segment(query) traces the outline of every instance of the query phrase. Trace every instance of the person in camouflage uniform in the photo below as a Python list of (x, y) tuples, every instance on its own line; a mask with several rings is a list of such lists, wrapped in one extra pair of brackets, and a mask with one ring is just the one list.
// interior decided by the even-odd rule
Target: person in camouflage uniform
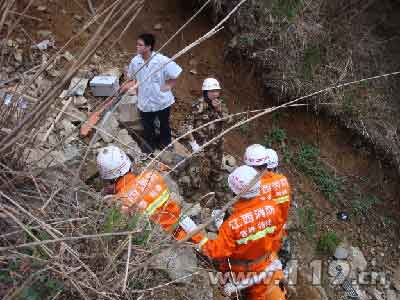
[[(199, 188), (200, 184), (198, 179), (207, 180), (211, 191), (215, 191), (217, 200), (222, 200), (221, 185), (223, 178), (223, 170), (221, 169), (224, 151), (224, 145), (223, 138), (220, 138), (207, 146), (199, 153), (201, 164), (200, 169), (197, 163), (189, 167), (189, 175), (191, 179), (192, 188)], [(202, 87), (203, 97), (197, 100), (192, 107), (192, 113), (189, 121), (194, 129), (214, 120), (227, 117), (229, 114), (226, 106), (219, 97), (221, 88), (219, 82), (213, 78), (207, 78), (204, 82)], [(225, 119), (211, 124), (197, 131), (193, 132), (190, 143), (193, 152), (197, 152), (201, 146), (198, 145), (203, 145), (220, 134), (223, 130), (229, 119)]]

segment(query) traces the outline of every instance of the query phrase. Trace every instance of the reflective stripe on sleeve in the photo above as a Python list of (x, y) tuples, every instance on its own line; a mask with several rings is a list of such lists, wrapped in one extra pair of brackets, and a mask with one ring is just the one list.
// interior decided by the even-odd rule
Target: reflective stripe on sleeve
[(149, 217), (150, 216), (169, 199), (170, 195), (170, 194), (167, 188), (165, 191), (161, 193), (159, 197), (154, 200), (145, 210), (145, 215), (146, 213)]
[(276, 229), (276, 226), (272, 226), (270, 227), (266, 227), (265, 229), (254, 234), (241, 239), (236, 241), (237, 244), (246, 244), (250, 241), (254, 241), (264, 237), (268, 234), (274, 233)]
[(290, 201), (289, 200), (289, 196), (287, 195), (285, 196), (279, 197), (273, 200), (278, 204), (282, 204), (282, 203)]
[(201, 249), (208, 240), (207, 236), (206, 238), (205, 236), (198, 244), (198, 249), (201, 250)]

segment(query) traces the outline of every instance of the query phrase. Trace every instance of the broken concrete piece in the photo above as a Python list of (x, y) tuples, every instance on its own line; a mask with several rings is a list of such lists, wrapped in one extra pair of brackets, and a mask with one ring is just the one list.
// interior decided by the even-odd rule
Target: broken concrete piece
[(36, 48), (43, 51), (43, 50), (47, 50), (49, 47), (53, 47), (54, 46), (54, 42), (51, 41), (47, 39), (45, 40), (44, 40), (37, 44), (32, 46), (32, 48)]
[(184, 145), (177, 141), (174, 141), (173, 147), (174, 145), (174, 151), (179, 155), (183, 157), (187, 157), (190, 156), (191, 153), (190, 152)]
[(37, 7), (37, 10), (41, 12), (43, 12), (47, 10), (47, 6), (43, 5), (41, 5)]
[(180, 248), (166, 251), (162, 253), (156, 257), (155, 266), (164, 269), (167, 273), (171, 280), (177, 280), (177, 282), (186, 283), (191, 282), (192, 278), (191, 274), (197, 271), (197, 259), (192, 247), (180, 247)]
[(348, 259), (351, 267), (350, 278), (357, 278), (357, 276), (358, 272), (362, 272), (366, 270), (367, 266), (367, 262), (360, 248), (356, 247), (350, 247), (350, 254)]
[(393, 275), (392, 284), (394, 288), (398, 291), (400, 291), (400, 267), (399, 265)]
[(68, 136), (72, 134), (76, 129), (76, 126), (74, 125), (69, 121), (65, 119), (63, 119), (60, 124), (63, 130), (64, 136)]
[(37, 35), (42, 38), (46, 38), (50, 37), (53, 33), (51, 31), (47, 30), (39, 30), (38, 32), (37, 30)]
[(78, 96), (74, 97), (74, 98), (73, 102), (75, 106), (80, 107), (85, 106), (87, 103), (87, 99), (83, 96)]
[[(37, 149), (32, 149), (26, 148), (24, 151), (24, 157), (27, 164), (27, 165), (34, 166), (41, 168), (47, 168), (55, 166), (60, 164), (61, 163), (65, 163), (67, 160), (67, 158), (62, 151), (53, 151), (49, 153), (48, 152), (47, 150)], [(73, 156), (69, 155), (68, 158), (72, 157)]]
[(139, 112), (136, 105), (137, 101), (137, 96), (131, 96), (126, 94), (122, 97), (121, 101), (118, 106), (117, 110), (117, 117), (119, 121), (125, 125), (130, 127), (130, 126), (139, 124), (140, 122), (140, 117)]
[(119, 130), (119, 124), (117, 120), (111, 112), (107, 112), (105, 116), (104, 117), (105, 122), (103, 124), (103, 120), (100, 124), (100, 128), (98, 129), (98, 133), (103, 140), (103, 141), (107, 143), (111, 143), (114, 139), (114, 138), (118, 136)]
[(69, 105), (65, 112), (64, 117), (66, 119), (75, 124), (76, 123), (81, 123), (86, 121), (87, 119), (87, 114), (79, 110), (75, 107), (73, 105)]
[(68, 91), (70, 96), (83, 96), (87, 87), (89, 80), (85, 78), (73, 77), (75, 78), (72, 78)]
[(71, 61), (76, 59), (75, 58), (69, 51), (66, 51), (63, 55), (63, 56), (67, 61)]
[(67, 98), (68, 96), (68, 90), (63, 90), (61, 94), (60, 93), (59, 98)]
[(129, 134), (127, 130), (123, 129), (118, 132), (117, 138), (117, 142), (118, 146), (128, 154), (134, 158), (142, 154), (140, 147), (138, 145)]
[(22, 57), (23, 51), (20, 49), (19, 49), (14, 53), (14, 57), (17, 62), (22, 63), (23, 59), (23, 55)]
[(121, 70), (118, 68), (112, 68), (108, 69), (104, 72), (102, 72), (102, 75), (113, 76), (115, 76), (118, 80), (122, 75), (122, 70)]
[(161, 23), (158, 23), (153, 26), (154, 30), (161, 30), (163, 27)]
[(224, 170), (229, 171), (227, 172), (232, 172), (237, 166), (236, 160), (233, 156), (228, 154), (224, 154), (222, 162), (222, 164), (221, 168)]

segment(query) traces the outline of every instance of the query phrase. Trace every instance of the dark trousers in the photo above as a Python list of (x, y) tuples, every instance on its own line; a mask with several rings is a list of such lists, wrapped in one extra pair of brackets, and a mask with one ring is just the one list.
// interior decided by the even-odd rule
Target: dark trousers
[[(140, 114), (141, 121), (144, 129), (144, 137), (146, 141), (153, 150), (157, 147), (163, 148), (171, 143), (171, 131), (169, 122), (170, 114), (170, 106), (162, 110), (153, 112), (143, 112), (139, 110)], [(155, 121), (156, 116), (160, 122), (160, 134), (159, 139), (156, 135), (155, 128)]]

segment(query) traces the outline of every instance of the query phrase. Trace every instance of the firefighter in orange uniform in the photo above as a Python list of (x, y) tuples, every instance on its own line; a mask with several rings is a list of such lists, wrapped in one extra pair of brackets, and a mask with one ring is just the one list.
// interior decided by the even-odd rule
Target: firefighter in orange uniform
[[(246, 282), (231, 282), (225, 285), (224, 289), (225, 295), (230, 295), (239, 290), (244, 290), (249, 300), (283, 300), (286, 296), (286, 289), (283, 284), (284, 276), (281, 263), (272, 250), (274, 240), (281, 230), (283, 225), (283, 221), (280, 210), (274, 200), (260, 200), (260, 181), (259, 181), (246, 192), (242, 194), (240, 199), (233, 207), (231, 215), (224, 221), (219, 229), (218, 237), (214, 240), (209, 240), (205, 237), (199, 242), (198, 247), (201, 253), (214, 259), (226, 259), (220, 266), (221, 271), (238, 273), (239, 272), (254, 272), (259, 280), (246, 280)], [(233, 171), (228, 178), (228, 184), (231, 190), (237, 195), (244, 190), (257, 175), (257, 171), (253, 168), (248, 166), (241, 166)]]
[[(259, 172), (261, 172), (267, 169), (268, 171), (261, 179), (261, 199), (273, 200), (280, 208), (284, 222), (286, 224), (291, 200), (291, 192), (288, 180), (284, 175), (277, 173), (278, 161), (278, 154), (272, 149), (268, 149), (261, 145), (257, 144), (254, 144), (246, 148), (244, 159), (246, 165), (251, 166)], [(274, 251), (279, 251), (281, 247), (281, 240), (284, 239), (282, 255), (288, 256), (289, 254), (287, 235), (285, 228), (285, 225), (282, 231), (280, 237), (275, 244)]]
[(170, 192), (162, 176), (158, 172), (153, 170), (145, 171), (136, 177), (131, 171), (131, 162), (127, 155), (119, 148), (111, 145), (100, 150), (97, 156), (97, 165), (102, 179), (114, 186), (114, 192), (116, 200), (121, 202), (121, 208), (122, 212), (129, 215), (134, 211), (138, 211), (146, 216), (152, 221), (158, 224), (166, 231), (174, 236), (178, 240), (183, 239), (188, 231), (197, 225), (187, 216), (182, 216), (180, 207), (174, 200), (170, 198)]

